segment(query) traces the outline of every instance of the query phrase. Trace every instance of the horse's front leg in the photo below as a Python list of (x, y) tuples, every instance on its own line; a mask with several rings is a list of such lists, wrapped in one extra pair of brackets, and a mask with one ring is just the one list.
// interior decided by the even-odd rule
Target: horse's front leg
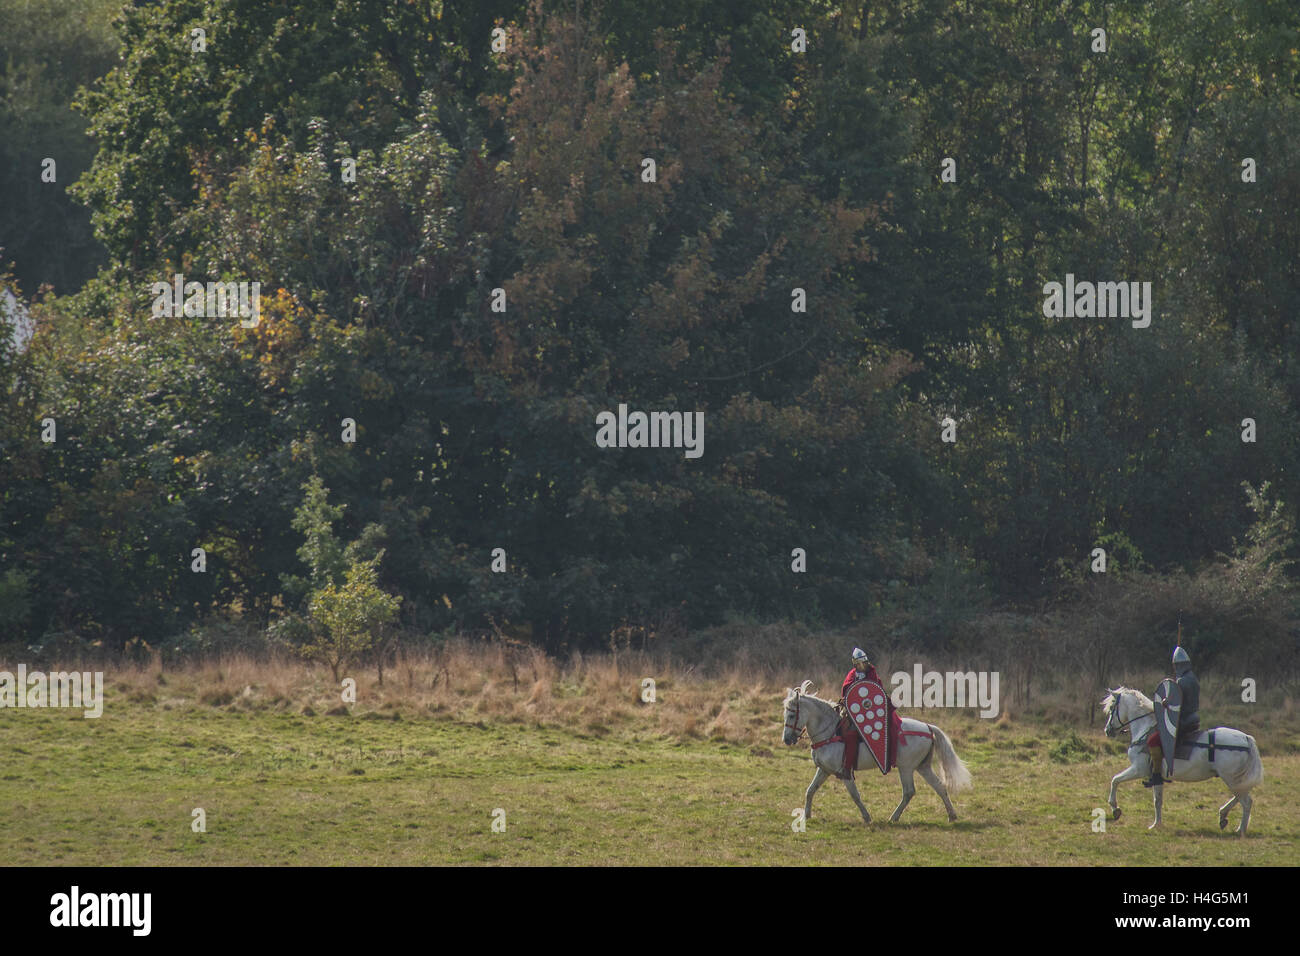
[(871, 824), (871, 819), (870, 814), (861, 799), (855, 782), (851, 779), (845, 779), (846, 788), (859, 809), (866, 824)]
[(818, 764), (816, 773), (812, 781), (806, 791), (804, 810), (804, 817), (805, 821), (811, 818), (811, 811), (813, 798), (815, 794), (822, 785), (829, 775), (827, 771)]
[(1113, 813), (1113, 819), (1118, 820), (1121, 815), (1121, 811), (1117, 804), (1117, 788), (1120, 783), (1141, 778), (1144, 774), (1137, 763), (1131, 763), (1129, 768), (1116, 775), (1111, 779), (1108, 803)]

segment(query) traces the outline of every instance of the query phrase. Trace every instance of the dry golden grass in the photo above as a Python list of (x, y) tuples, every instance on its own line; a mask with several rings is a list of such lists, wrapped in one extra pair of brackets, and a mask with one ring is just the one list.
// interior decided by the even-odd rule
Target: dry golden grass
[[(666, 739), (723, 741), (750, 747), (773, 747), (779, 740), (784, 690), (808, 677), (814, 680), (813, 692), (827, 698), (837, 697), (842, 671), (832, 655), (818, 668), (784, 666), (770, 658), (765, 667), (751, 661), (708, 667), (680, 664), (671, 654), (624, 651), (574, 655), (563, 663), (521, 643), (459, 641), (422, 655), (399, 654), (396, 664), (385, 668), (382, 685), (375, 669), (355, 667), (343, 673), (356, 681), (356, 704), (346, 704), (328, 669), (291, 658), (260, 659), (238, 655), (166, 670), (157, 662), (106, 667), (106, 707), (115, 693), (166, 710), (197, 708), (389, 717), (438, 715), (472, 724), (570, 727), (597, 737), (635, 731)], [(1025, 702), (1003, 680), (1000, 716), (994, 721), (979, 720), (972, 709), (933, 717), (957, 734), (1010, 724), (1048, 726), (1097, 733), (1101, 730), (1100, 691), (1087, 689), (1083, 681), (1061, 674), (1040, 678), (1040, 688)], [(1263, 748), (1300, 753), (1300, 711), (1295, 688), (1262, 687), (1258, 704), (1240, 703), (1240, 687), (1234, 680), (1210, 678), (1203, 683), (1203, 710), (1214, 725), (1236, 726), (1255, 735)], [(890, 656), (900, 670), (921, 659), (926, 670), (966, 669), (957, 663), (895, 651)], [(1127, 682), (1148, 692), (1163, 675), (1155, 671), (1133, 675)], [(654, 680), (655, 703), (642, 702), (642, 680)], [(881, 665), (881, 675), (888, 685), (892, 669)], [(922, 716), (920, 709), (904, 709), (906, 714)]]
[[(641, 652), (576, 655), (563, 664), (535, 650), (512, 645), (453, 642), (440, 651), (420, 656), (404, 656), (385, 670), (382, 685), (375, 669), (352, 668), (342, 674), (356, 681), (356, 705), (347, 706), (328, 669), (292, 659), (258, 659), (239, 655), (167, 670), (157, 663), (110, 665), (106, 670), (106, 707), (115, 693), (166, 710), (212, 707), (254, 711), (275, 710), (311, 715), (344, 712), (385, 715), (441, 715), (472, 723), (575, 727), (595, 735), (612, 734), (631, 724), (667, 738), (715, 739), (749, 744), (764, 738), (770, 746), (773, 726), (779, 726), (781, 687), (769, 681), (743, 677), (738, 671), (718, 677), (673, 674)], [(654, 679), (655, 704), (642, 701), (642, 680)]]

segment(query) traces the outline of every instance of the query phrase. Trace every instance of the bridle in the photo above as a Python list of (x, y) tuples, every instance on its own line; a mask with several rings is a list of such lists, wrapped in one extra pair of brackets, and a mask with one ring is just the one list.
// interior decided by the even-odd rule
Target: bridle
[(785, 722), (785, 728), (797, 731), (797, 736), (790, 746), (797, 744), (803, 737), (807, 736), (814, 750), (829, 743), (840, 741), (833, 728), (828, 737), (821, 741), (813, 740), (810, 732), (806, 726), (801, 729), (798, 728), (800, 707), (799, 703), (802, 693), (796, 688), (795, 695), (795, 708), (793, 720)]
[(1118, 724), (1111, 730), (1111, 722), (1118, 714), (1118, 709), (1123, 695), (1117, 694), (1112, 695), (1116, 698), (1112, 712), (1108, 717), (1107, 723), (1104, 729), (1108, 736), (1114, 736), (1127, 728), (1132, 723), (1143, 716), (1154, 715), (1154, 711), (1143, 711), (1135, 715), (1128, 720)]
[(797, 744), (801, 738), (808, 733), (807, 727), (799, 728), (799, 711), (800, 707), (799, 702), (801, 695), (800, 691), (796, 688), (795, 693), (795, 708), (793, 720), (785, 723), (785, 729), (796, 731), (797, 735), (791, 746)]
[[(799, 700), (802, 695), (800, 688), (794, 688), (795, 700), (795, 710), (793, 722), (787, 721), (784, 729), (795, 730), (798, 734), (790, 746), (797, 744), (806, 734), (815, 748), (835, 739), (835, 734), (833, 729), (830, 737), (820, 743), (812, 740), (806, 725), (801, 731), (798, 727), (799, 717)], [(869, 661), (864, 660), (864, 666), (869, 665)], [(811, 682), (805, 681), (803, 686), (807, 686)], [(858, 662), (855, 658), (855, 668)]]

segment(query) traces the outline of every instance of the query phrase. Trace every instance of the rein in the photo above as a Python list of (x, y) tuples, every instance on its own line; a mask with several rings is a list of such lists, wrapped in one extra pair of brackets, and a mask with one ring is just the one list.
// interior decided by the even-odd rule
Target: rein
[[(1123, 731), (1132, 723), (1145, 716), (1154, 716), (1154, 711), (1142, 711), (1129, 719), (1118, 724), (1114, 729), (1116, 734)], [(1118, 707), (1121, 700), (1117, 697), (1114, 706)]]

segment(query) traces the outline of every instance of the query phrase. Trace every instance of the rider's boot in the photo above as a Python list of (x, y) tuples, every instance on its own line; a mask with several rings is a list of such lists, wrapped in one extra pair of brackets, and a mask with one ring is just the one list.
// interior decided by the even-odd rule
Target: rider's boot
[(1153, 745), (1149, 747), (1149, 755), (1153, 769), (1151, 777), (1142, 783), (1145, 788), (1151, 788), (1162, 785), (1168, 781), (1163, 778), (1161, 774), (1162, 758), (1162, 749)]

